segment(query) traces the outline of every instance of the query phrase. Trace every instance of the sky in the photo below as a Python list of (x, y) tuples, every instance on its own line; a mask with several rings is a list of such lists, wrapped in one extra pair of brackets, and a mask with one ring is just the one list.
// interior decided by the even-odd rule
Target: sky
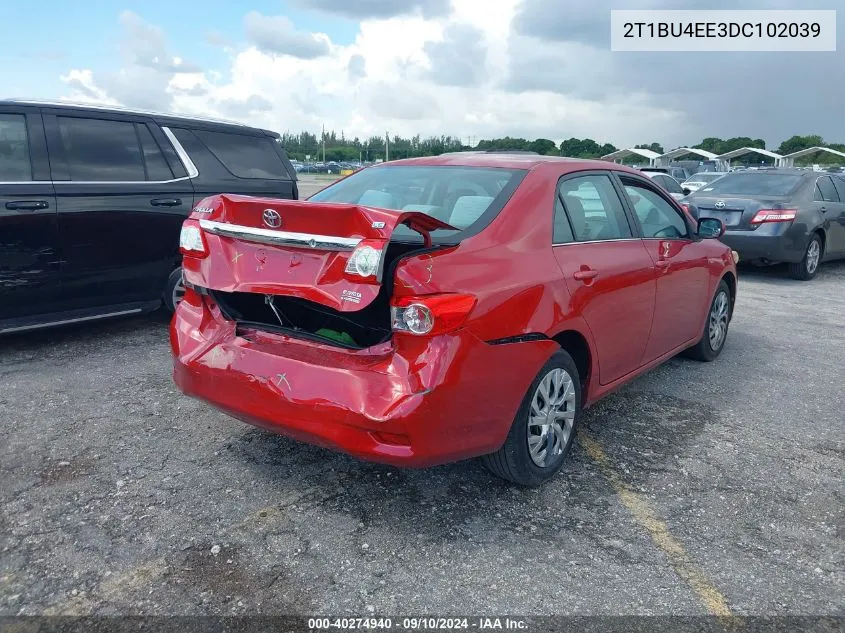
[[(473, 144), (482, 138), (513, 137), (562, 139), (587, 137), (621, 147), (656, 141), (668, 148), (697, 143), (706, 136), (763, 138), (771, 149), (793, 134), (819, 134), (828, 142), (845, 142), (845, 45), (830, 53), (635, 53), (610, 51), (610, 9), (632, 7), (626, 0), (298, 0), (196, 1), (46, 0), (30, 3), (7, 1), (0, 8), (0, 24), (4, 24), (4, 45), (0, 50), (0, 97), (46, 98), (105, 103), (231, 119), (282, 132), (319, 131), (323, 125), (349, 137), (377, 135), (451, 135)], [(845, 5), (839, 0), (744, 0), (742, 9), (838, 9), (836, 30), (845, 34)], [(698, 0), (640, 0), (635, 8), (701, 8)], [(707, 8), (740, 8), (736, 0), (709, 0)]]

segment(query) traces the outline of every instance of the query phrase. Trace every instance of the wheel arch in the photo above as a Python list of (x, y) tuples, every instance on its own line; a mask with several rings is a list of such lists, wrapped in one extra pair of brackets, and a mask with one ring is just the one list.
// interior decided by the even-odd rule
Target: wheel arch
[(596, 368), (594, 360), (594, 356), (589, 342), (584, 334), (574, 329), (565, 329), (550, 337), (565, 351), (572, 357), (578, 371), (580, 380), (582, 387), (582, 393), (586, 393), (586, 388)]

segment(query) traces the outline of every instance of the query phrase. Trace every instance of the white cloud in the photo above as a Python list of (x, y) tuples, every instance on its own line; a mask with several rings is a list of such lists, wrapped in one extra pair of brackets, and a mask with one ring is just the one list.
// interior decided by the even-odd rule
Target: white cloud
[[(450, 13), (444, 16), (432, 2), (427, 13), (417, 10), (401, 16), (362, 20), (354, 41), (347, 45), (333, 44), (325, 34), (301, 31), (286, 16), (267, 17), (253, 11), (244, 16), (245, 39), (237, 33), (213, 33), (209, 38), (228, 52), (228, 66), (201, 70), (173, 54), (162, 30), (127, 12), (121, 19), (124, 35), (124, 63), (118, 72), (95, 75), (86, 70), (72, 70), (63, 77), (71, 95), (189, 113), (229, 117), (276, 131), (318, 131), (323, 124), (349, 137), (390, 134), (450, 135), (475, 138), (512, 136), (552, 138), (587, 137), (621, 146), (655, 140), (669, 146), (697, 142), (703, 136), (725, 136), (743, 133), (766, 137), (759, 129), (776, 116), (779, 133), (789, 122), (775, 110), (756, 111), (747, 93), (732, 104), (756, 112), (756, 129), (739, 131), (723, 108), (685, 102), (692, 82), (671, 81), (658, 62), (645, 65), (634, 56), (620, 57), (602, 51), (588, 41), (568, 34), (553, 42), (541, 16), (554, 0), (486, 0), (482, 11), (477, 0), (452, 0)], [(752, 68), (754, 76), (727, 78), (731, 85), (753, 86), (765, 66), (765, 54), (739, 68)], [(588, 0), (579, 0), (578, 22), (586, 28), (597, 28)], [(793, 133), (809, 132), (792, 112)], [(374, 1), (361, 9), (378, 13), (385, 5)], [(810, 73), (800, 79), (804, 84), (825, 83)], [(836, 141), (836, 129), (818, 131)], [(666, 68), (677, 68), (677, 61), (665, 60)]]

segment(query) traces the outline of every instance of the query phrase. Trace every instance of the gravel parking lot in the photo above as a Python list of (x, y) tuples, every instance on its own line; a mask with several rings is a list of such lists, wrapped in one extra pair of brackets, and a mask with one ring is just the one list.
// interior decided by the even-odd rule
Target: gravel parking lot
[(542, 490), (508, 488), (472, 461), (420, 471), (405, 471), (367, 463), (264, 433), (179, 394), (172, 383), (166, 317), (158, 315), (0, 338), (0, 614), (228, 614), (232, 613), (627, 614), (845, 614), (843, 423), (845, 419), (845, 263), (824, 265), (815, 282), (792, 282), (783, 270), (741, 269), (740, 294), (725, 353), (712, 365), (677, 359), (641, 378), (587, 412), (582, 439), (562, 473)]

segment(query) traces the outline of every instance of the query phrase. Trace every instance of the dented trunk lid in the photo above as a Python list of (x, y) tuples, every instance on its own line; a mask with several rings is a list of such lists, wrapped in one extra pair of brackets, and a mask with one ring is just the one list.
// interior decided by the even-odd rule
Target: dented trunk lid
[[(455, 228), (421, 212), (391, 210), (346, 204), (271, 199), (223, 194), (207, 198), (197, 205), (187, 221), (199, 224), (208, 253), (206, 257), (183, 256), (185, 282), (196, 286), (226, 292), (244, 292), (297, 297), (344, 312), (360, 310), (373, 302), (381, 289), (385, 266), (385, 253), (394, 229), (401, 223), (422, 234), (426, 245), (430, 245), (429, 231)], [(355, 250), (366, 246), (381, 252), (376, 274), (364, 277), (345, 269)]]

